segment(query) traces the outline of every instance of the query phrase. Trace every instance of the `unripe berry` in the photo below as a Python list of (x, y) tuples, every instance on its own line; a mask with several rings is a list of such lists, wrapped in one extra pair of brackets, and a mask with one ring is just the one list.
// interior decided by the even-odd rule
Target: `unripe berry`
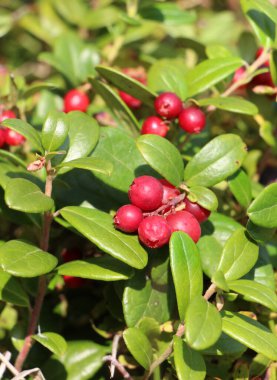
[(68, 112), (76, 110), (84, 112), (86, 112), (87, 109), (90, 103), (90, 101), (86, 93), (76, 89), (71, 89), (73, 90), (68, 91), (65, 96), (64, 99), (64, 112)]
[(143, 219), (143, 215), (141, 209), (131, 204), (127, 204), (119, 208), (116, 213), (114, 217), (114, 224), (116, 228), (122, 231), (129, 233), (135, 232), (137, 231), (139, 226)]
[(82, 255), (81, 252), (76, 249), (64, 249), (61, 254), (61, 255), (63, 262), (68, 262), (76, 260), (82, 259)]
[(162, 137), (165, 137), (169, 129), (165, 122), (163, 120), (156, 116), (151, 116), (146, 119), (145, 120), (142, 126), (141, 133), (142, 134), (154, 134), (158, 135)]
[(178, 212), (168, 215), (166, 219), (168, 223), (171, 228), (172, 232), (178, 231), (182, 231), (188, 234), (196, 244), (197, 240), (198, 241), (201, 235), (201, 230), (200, 225), (196, 218), (190, 213), (186, 211), (176, 211)]
[(180, 191), (175, 186), (170, 183), (165, 179), (159, 179), (159, 182), (162, 184), (163, 188), (163, 196), (162, 203), (165, 204), (169, 202), (171, 200), (179, 195), (180, 195)]
[(171, 235), (171, 230), (166, 220), (161, 216), (156, 215), (150, 216), (145, 218), (141, 223), (138, 229), (138, 236), (142, 243), (151, 248), (158, 248), (168, 243)]
[(208, 210), (204, 208), (197, 203), (196, 202), (192, 202), (188, 199), (186, 197), (185, 202), (185, 203), (186, 208), (184, 209), (196, 217), (195, 218), (198, 220), (199, 224), (200, 223), (204, 221), (209, 217), (211, 212)]
[(83, 286), (85, 283), (86, 282), (85, 279), (77, 277), (65, 275), (63, 277), (65, 284), (68, 288), (75, 289)]
[(133, 109), (137, 109), (141, 107), (142, 103), (140, 100), (134, 97), (123, 91), (119, 91), (119, 95), (123, 101), (124, 101), (127, 106)]
[(181, 112), (179, 116), (179, 124), (182, 129), (189, 133), (193, 134), (197, 134), (201, 132), (204, 128), (206, 123), (206, 119), (205, 115), (199, 108), (192, 106), (190, 107), (184, 108)]
[(24, 136), (23, 136), (17, 132), (8, 128), (7, 128), (4, 130), (5, 134), (5, 140), (6, 144), (10, 145), (11, 146), (17, 146), (23, 144), (25, 140)]
[(157, 114), (168, 119), (173, 119), (177, 117), (180, 113), (182, 109), (182, 102), (180, 98), (174, 93), (170, 92), (165, 92), (161, 94), (155, 99), (154, 106), (157, 113)]
[(135, 179), (131, 185), (128, 192), (129, 198), (132, 204), (138, 207), (144, 211), (151, 211), (155, 210), (162, 204), (163, 192), (163, 187), (161, 183), (155, 178), (151, 176), (140, 176)]

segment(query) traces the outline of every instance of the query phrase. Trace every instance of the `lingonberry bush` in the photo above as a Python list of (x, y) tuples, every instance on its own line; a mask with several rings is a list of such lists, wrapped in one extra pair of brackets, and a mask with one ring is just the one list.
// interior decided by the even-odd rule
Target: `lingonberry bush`
[(136, 380), (275, 379), (277, 357), (275, 271), (277, 263), (277, 185), (276, 181), (277, 155), (276, 131), (277, 115), (276, 97), (277, 91), (277, 10), (269, 0), (248, 0), (219, 2), (101, 1), (26, 1), (0, 2), (0, 187), (1, 244), (0, 249), (0, 334), (1, 340), (0, 377), (19, 379), (35, 375), (36, 379), (59, 380), (101, 380), (110, 378)]

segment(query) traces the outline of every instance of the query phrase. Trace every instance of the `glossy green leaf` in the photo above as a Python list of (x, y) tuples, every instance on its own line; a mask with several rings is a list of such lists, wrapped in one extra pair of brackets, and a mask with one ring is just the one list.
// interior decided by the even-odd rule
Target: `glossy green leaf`
[(269, 228), (277, 228), (277, 183), (272, 183), (265, 188), (256, 198), (250, 205), (248, 209), (247, 208), (247, 213), (251, 221), (259, 226)]
[(266, 286), (255, 281), (247, 280), (241, 279), (243, 280), (228, 281), (228, 285), (230, 289), (244, 296), (245, 299), (252, 302), (256, 302), (276, 312), (277, 310), (277, 297), (274, 291)]
[(137, 236), (129, 235), (116, 230), (113, 224), (113, 220), (110, 215), (95, 209), (91, 209), (82, 207), (76, 207), (72, 206), (61, 209), (61, 214), (74, 228), (104, 251), (119, 260), (124, 262), (134, 268), (140, 269), (146, 266), (148, 257), (146, 252), (139, 243)]
[(250, 203), (252, 199), (252, 188), (250, 179), (246, 173), (241, 169), (240, 169), (230, 177), (228, 178), (228, 182), (230, 189), (232, 193), (239, 203), (239, 204), (245, 208), (247, 208)]
[(223, 332), (222, 332), (218, 340), (212, 346), (208, 348), (203, 351), (203, 354), (208, 355), (221, 355), (240, 356), (244, 351), (248, 348), (244, 345)]
[(217, 269), (223, 272), (227, 281), (235, 280), (241, 277), (250, 271), (250, 270), (255, 264), (258, 258), (258, 254), (259, 248), (256, 242), (252, 240), (244, 228), (242, 228), (235, 231), (225, 244), (219, 265)]
[(217, 98), (208, 98), (200, 99), (198, 102), (200, 106), (210, 106), (210, 105), (220, 109), (226, 110), (234, 113), (238, 113), (250, 115), (254, 115), (258, 113), (258, 108), (251, 102), (239, 97), (219, 97)]
[(212, 277), (215, 273), (219, 264), (222, 252), (222, 246), (214, 236), (202, 236), (197, 243), (197, 246), (200, 254), (201, 264), (204, 273), (211, 279)]
[(186, 326), (185, 333), (186, 340), (190, 347), (196, 350), (203, 350), (213, 345), (217, 341), (221, 334), (222, 328), (221, 316), (218, 311), (214, 305), (207, 301), (201, 296), (196, 296), (190, 303), (187, 310), (186, 314), (185, 319)]
[(189, 77), (189, 96), (193, 96), (210, 88), (227, 77), (234, 72), (238, 68), (243, 65), (243, 60), (237, 57), (228, 57), (224, 58), (219, 58), (211, 59), (204, 61), (199, 64), (190, 72)]
[(42, 130), (42, 144), (46, 151), (54, 151), (58, 149), (63, 144), (67, 137), (69, 128), (67, 121), (66, 114), (56, 111), (52, 111), (48, 116), (45, 121)]
[(174, 361), (177, 374), (179, 380), (204, 380), (206, 376), (206, 366), (203, 357), (199, 352), (195, 351), (188, 346), (180, 337), (174, 336)]
[(146, 336), (139, 328), (135, 327), (131, 327), (124, 331), (123, 336), (125, 343), (128, 349), (137, 362), (145, 369), (149, 369), (150, 366), (153, 360), (153, 354), (151, 344)]
[(190, 303), (196, 296), (201, 296), (203, 289), (203, 276), (200, 258), (198, 250), (194, 242), (188, 235), (183, 232), (174, 232), (171, 237), (170, 242), (170, 263), (175, 289), (179, 314), (181, 320), (184, 320), (186, 311)]
[(276, 24), (277, 24), (277, 10), (269, 1), (259, 0), (251, 0), (251, 2), (255, 7), (255, 8), (264, 13)]
[(224, 290), (225, 292), (229, 292), (229, 288), (224, 275), (222, 271), (217, 271), (213, 274), (212, 278), (212, 282), (217, 286), (217, 288)]
[(267, 228), (259, 226), (255, 224), (250, 220), (248, 220), (246, 226), (247, 230), (251, 237), (259, 243), (263, 243), (268, 241), (272, 238), (276, 231), (276, 228)]
[(30, 181), (22, 178), (16, 178), (11, 180), (6, 184), (5, 193), (5, 201), (10, 208), (16, 210), (24, 212), (33, 213), (39, 213), (50, 210), (54, 205), (53, 199), (47, 196), (41, 191), (39, 187)]
[(146, 161), (150, 166), (171, 183), (176, 186), (180, 185), (183, 178), (183, 171), (184, 169), (182, 157), (176, 147), (167, 140), (159, 136), (149, 134), (140, 136), (137, 140), (137, 145), (139, 150)]
[(3, 270), (4, 271), (12, 275), (20, 277), (36, 277), (48, 273), (56, 267), (58, 261), (56, 257), (48, 253), (43, 251), (37, 247), (31, 244), (18, 240), (11, 240), (0, 246), (0, 264)]
[(64, 354), (67, 348), (67, 344), (64, 338), (60, 335), (56, 333), (50, 332), (45, 332), (35, 335), (31, 337), (38, 342), (52, 352), (58, 356), (60, 356)]
[(59, 167), (74, 168), (84, 169), (89, 171), (101, 173), (105, 175), (111, 175), (113, 168), (113, 164), (107, 160), (94, 157), (83, 157), (70, 161), (66, 161), (59, 165)]
[(7, 119), (2, 122), (1, 123), (2, 126), (7, 127), (23, 135), (32, 147), (33, 148), (39, 152), (43, 154), (44, 150), (42, 146), (41, 139), (39, 132), (36, 131), (31, 125), (24, 121), (19, 119)]
[(142, 84), (136, 80), (129, 77), (121, 72), (109, 67), (97, 66), (96, 69), (98, 73), (114, 85), (118, 89), (124, 91), (129, 94), (142, 101), (143, 103), (148, 105), (153, 109), (156, 93), (150, 90)]
[(2, 270), (0, 270), (0, 299), (6, 302), (11, 303), (15, 305), (26, 307), (29, 307), (29, 299), (27, 294), (21, 285), (16, 278), (7, 273)]
[(74, 276), (83, 278), (99, 280), (104, 281), (112, 281), (125, 280), (133, 275), (133, 269), (120, 261), (109, 256), (103, 256), (89, 259), (85, 261), (76, 260), (66, 263), (62, 265), (57, 268), (59, 274), (64, 275)]
[(246, 146), (238, 135), (231, 134), (224, 134), (213, 139), (202, 148), (188, 163), (185, 169), (184, 178), (188, 185), (191, 186), (199, 185), (208, 187), (217, 184), (231, 175), (239, 169), (246, 154)]
[(218, 201), (216, 196), (214, 192), (209, 189), (202, 186), (194, 186), (189, 189), (190, 193), (189, 192), (188, 197), (192, 202), (196, 202), (201, 206), (206, 209), (211, 211), (215, 211), (217, 209), (218, 205)]
[(222, 328), (225, 333), (255, 351), (264, 355), (269, 358), (273, 360), (277, 360), (277, 337), (272, 333), (266, 327), (260, 323), (244, 315), (238, 313), (227, 311), (221, 312), (222, 316)]

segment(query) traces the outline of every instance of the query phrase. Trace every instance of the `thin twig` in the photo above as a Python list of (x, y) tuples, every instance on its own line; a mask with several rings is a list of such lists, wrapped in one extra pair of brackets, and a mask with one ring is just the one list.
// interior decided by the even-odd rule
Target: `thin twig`
[[(117, 356), (119, 342), (122, 336), (121, 334), (116, 334), (113, 339), (112, 348), (112, 356), (113, 360), (116, 360)], [(115, 370), (115, 366), (112, 362), (111, 364), (110, 369), (110, 378), (113, 378), (114, 376)]]
[(115, 367), (120, 373), (123, 377), (123, 379), (130, 380), (134, 380), (133, 378), (121, 363), (118, 362), (118, 360), (113, 358), (112, 355), (106, 355), (108, 356), (104, 356), (103, 359), (104, 362), (109, 362), (115, 366)]
[(210, 300), (208, 299), (212, 297), (211, 296), (215, 293), (217, 288), (215, 284), (213, 282), (208, 289), (206, 291), (204, 295), (205, 300)]
[(0, 354), (0, 359), (5, 365), (8, 370), (15, 376), (19, 374), (19, 372), (9, 361), (8, 356), (6, 357), (7, 352), (4, 356), (1, 352)]

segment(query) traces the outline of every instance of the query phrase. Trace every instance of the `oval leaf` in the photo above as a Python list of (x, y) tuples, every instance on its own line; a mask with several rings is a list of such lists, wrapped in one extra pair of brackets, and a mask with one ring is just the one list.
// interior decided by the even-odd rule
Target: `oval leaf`
[(246, 114), (249, 115), (254, 115), (258, 113), (258, 108), (252, 103), (240, 97), (219, 97), (217, 98), (210, 98), (200, 99), (198, 102), (200, 106), (209, 106), (211, 105), (217, 108), (225, 110), (236, 113)]
[(248, 209), (247, 212), (251, 221), (255, 224), (262, 227), (271, 228), (277, 228), (277, 183), (272, 183), (263, 190), (251, 204)]
[(213, 345), (219, 338), (221, 334), (222, 330), (222, 326), (221, 317), (218, 311), (214, 305), (207, 301), (201, 296), (196, 296), (191, 302), (188, 307), (185, 318), (186, 325), (185, 334), (187, 343), (194, 349), (199, 350), (203, 350)]
[(238, 170), (242, 163), (242, 162), (246, 155), (247, 151), (246, 146), (238, 135), (231, 134), (225, 134), (217, 137), (212, 140), (201, 149), (188, 163), (185, 169), (184, 178), (189, 186), (193, 186), (197, 185), (210, 187), (220, 182)]
[(30, 181), (22, 178), (16, 178), (10, 180), (7, 184), (5, 190), (5, 201), (10, 208), (16, 210), (24, 212), (33, 213), (39, 213), (50, 210), (54, 205), (53, 199), (47, 196), (41, 191), (39, 187)]
[(174, 145), (167, 140), (159, 136), (150, 134), (141, 136), (137, 139), (137, 146), (147, 163), (161, 175), (171, 183), (176, 186), (180, 185), (183, 178), (183, 173), (184, 167), (182, 158), (179, 152)]
[(228, 240), (225, 245), (223, 251), (217, 270), (222, 271), (224, 275), (226, 280), (235, 280), (241, 277), (250, 271), (250, 270), (255, 264), (258, 258), (258, 254), (259, 248), (256, 242), (252, 240), (244, 228), (242, 228), (235, 231)]
[(183, 232), (174, 232), (171, 237), (170, 242), (170, 262), (176, 294), (178, 308), (180, 319), (183, 321), (185, 317), (185, 313), (188, 307), (189, 303), (193, 300), (195, 296), (201, 296), (203, 289), (203, 276), (199, 252), (194, 242), (188, 235)]
[(15, 276), (24, 277), (36, 277), (48, 273), (56, 267), (58, 261), (57, 258), (33, 245), (24, 242), (19, 240), (12, 240), (7, 242), (0, 247), (0, 264), (3, 270)]
[(61, 211), (62, 216), (77, 230), (88, 239), (98, 246), (102, 250), (119, 260), (124, 262), (134, 268), (140, 269), (146, 266), (148, 257), (146, 252), (140, 244), (136, 236), (125, 234), (115, 229), (113, 224), (113, 220), (110, 215), (95, 209), (91, 209), (82, 207), (76, 207), (75, 206), (63, 208)]
[(215, 211), (217, 209), (218, 205), (218, 201), (216, 196), (213, 191), (207, 188), (200, 186), (194, 186), (189, 189), (190, 193), (189, 192), (188, 197), (192, 202), (196, 202), (201, 206), (206, 209), (211, 211)]
[(74, 168), (76, 168), (88, 170), (94, 172), (101, 173), (105, 175), (111, 175), (113, 168), (113, 164), (107, 160), (94, 157), (84, 157), (82, 158), (76, 159), (71, 161), (65, 162), (59, 165), (59, 167)]
[(48, 116), (45, 121), (42, 130), (42, 142), (43, 146), (46, 150), (51, 152), (56, 150), (63, 144), (67, 137), (69, 128), (66, 118), (66, 114), (62, 113), (63, 112), (52, 111)]
[(197, 243), (197, 246), (199, 250), (201, 262), (201, 265), (204, 273), (211, 279), (212, 277), (215, 273), (221, 258), (222, 252), (222, 246), (214, 236), (202, 236)]
[(58, 356), (60, 356), (64, 354), (67, 348), (67, 344), (64, 338), (60, 335), (56, 333), (50, 332), (46, 332), (35, 335), (33, 335), (32, 338), (41, 344), (52, 352)]
[(228, 179), (229, 186), (232, 193), (239, 203), (243, 207), (247, 208), (250, 203), (252, 199), (252, 190), (250, 178), (248, 176), (242, 169), (240, 169), (230, 177)]
[(26, 307), (30, 307), (28, 296), (22, 286), (15, 277), (13, 277), (7, 273), (6, 273), (1, 270), (0, 271), (0, 299), (6, 302), (11, 303), (15, 305)]
[(222, 316), (222, 328), (225, 333), (253, 350), (264, 355), (269, 358), (273, 360), (277, 360), (277, 337), (272, 333), (263, 325), (256, 321), (244, 315), (237, 313), (235, 313), (228, 311), (221, 312)]
[(128, 349), (137, 362), (144, 368), (147, 369), (149, 368), (153, 360), (153, 356), (151, 344), (146, 336), (140, 329), (135, 327), (131, 327), (124, 331), (123, 336), (126, 345)]

